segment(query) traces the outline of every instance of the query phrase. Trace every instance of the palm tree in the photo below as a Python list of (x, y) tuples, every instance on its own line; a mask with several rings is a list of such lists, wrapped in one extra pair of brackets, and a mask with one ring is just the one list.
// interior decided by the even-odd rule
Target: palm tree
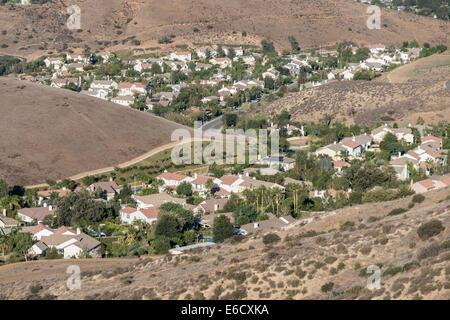
[(5, 256), (7, 248), (8, 248), (8, 240), (6, 236), (0, 236), (0, 246), (2, 254), (2, 256)]

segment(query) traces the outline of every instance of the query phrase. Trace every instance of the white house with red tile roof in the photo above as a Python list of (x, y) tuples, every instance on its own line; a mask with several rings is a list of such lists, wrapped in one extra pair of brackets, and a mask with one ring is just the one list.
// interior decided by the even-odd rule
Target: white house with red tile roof
[(214, 177), (203, 175), (198, 175), (200, 176), (194, 175), (194, 180), (191, 181), (191, 183), (193, 191), (201, 192), (205, 192), (209, 191), (206, 187), (207, 181), (211, 179), (211, 181), (214, 181)]
[(341, 173), (344, 167), (350, 166), (350, 164), (345, 161), (341, 161), (337, 160), (339, 161), (332, 161), (332, 162), (333, 167), (338, 171), (336, 172)]
[(413, 190), (417, 193), (422, 193), (427, 192), (432, 190), (437, 189), (436, 182), (435, 180), (429, 179), (424, 179), (426, 180), (419, 181), (415, 183), (412, 184), (411, 189)]
[(232, 60), (230, 58), (226, 57), (222, 58), (214, 58), (210, 60), (210, 64), (211, 63), (215, 65), (219, 65), (219, 67), (223, 69), (232, 65)]
[(26, 227), (21, 230), (25, 233), (31, 233), (34, 240), (41, 240), (41, 237), (45, 236), (49, 236), (55, 234), (55, 230), (51, 228), (40, 223), (41, 224), (35, 225), (37, 226)]
[(347, 154), (351, 156), (358, 157), (361, 155), (361, 144), (359, 143), (353, 138), (353, 140), (349, 141), (344, 141), (339, 143), (339, 145), (345, 148), (347, 152)]
[(421, 138), (421, 143), (424, 144), (429, 143), (427, 142), (432, 142), (440, 144), (439, 145), (441, 149), (442, 147), (442, 139), (434, 136), (429, 135)]
[(123, 223), (128, 224), (132, 224), (136, 221), (141, 221), (148, 224), (152, 224), (158, 217), (159, 207), (152, 207), (142, 208), (138, 209), (130, 207), (125, 207), (120, 210), (120, 218)]
[(164, 186), (171, 186), (175, 187), (179, 185), (180, 183), (185, 181), (189, 182), (193, 179), (190, 177), (185, 175), (173, 173), (165, 171), (161, 174), (157, 176), (157, 178), (162, 180), (164, 184)]
[(216, 184), (221, 188), (222, 188), (228, 192), (232, 192), (237, 193), (239, 192), (239, 185), (244, 181), (241, 176), (225, 175), (219, 179), (215, 179), (214, 182)]

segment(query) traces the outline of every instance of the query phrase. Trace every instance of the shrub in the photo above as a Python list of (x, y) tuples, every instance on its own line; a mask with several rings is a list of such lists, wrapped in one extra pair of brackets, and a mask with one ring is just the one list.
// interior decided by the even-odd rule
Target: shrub
[(418, 258), (420, 260), (436, 256), (439, 254), (441, 247), (439, 244), (435, 243), (434, 243), (429, 246), (424, 248), (423, 248), (419, 251)]
[(436, 219), (435, 219), (423, 224), (418, 228), (417, 232), (419, 237), (423, 240), (427, 240), (432, 237), (442, 232), (445, 228), (442, 224), (442, 222)]
[(402, 213), (407, 212), (407, 210), (403, 208), (398, 208), (391, 210), (388, 215), (388, 216), (392, 216), (397, 215)]
[(333, 282), (329, 282), (325, 284), (321, 287), (321, 291), (324, 292), (328, 292), (332, 290), (334, 285), (334, 283)]
[(369, 246), (363, 246), (365, 247), (361, 248), (360, 252), (365, 255), (368, 255), (371, 251), (372, 248)]
[(389, 275), (392, 276), (393, 276), (398, 273), (402, 271), (404, 269), (401, 267), (389, 267), (388, 269), (384, 271), (382, 275), (385, 276)]
[(271, 233), (266, 235), (263, 238), (263, 243), (266, 245), (278, 242), (281, 240), (279, 236), (276, 234)]
[(325, 263), (330, 264), (334, 263), (337, 259), (336, 257), (332, 256), (328, 256), (325, 260), (324, 259)]
[(295, 275), (301, 279), (302, 279), (306, 276), (307, 272), (301, 269), (302, 268), (297, 268), (295, 272)]
[(417, 194), (413, 196), (412, 201), (415, 203), (420, 203), (424, 201), (425, 200), (425, 196), (421, 194)]
[(340, 226), (340, 230), (343, 231), (350, 231), (354, 229), (355, 223), (351, 221), (347, 221), (345, 222)]

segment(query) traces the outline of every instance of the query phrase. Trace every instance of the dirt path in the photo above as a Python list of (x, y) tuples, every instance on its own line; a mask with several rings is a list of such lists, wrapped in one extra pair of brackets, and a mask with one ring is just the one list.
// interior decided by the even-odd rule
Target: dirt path
[[(111, 166), (99, 169), (88, 171), (69, 177), (68, 178), (72, 180), (79, 180), (85, 177), (89, 176), (102, 174), (107, 173), (113, 171), (115, 167), (122, 168), (128, 167), (136, 164), (163, 151), (174, 148), (175, 146), (183, 144), (190, 142), (201, 141), (210, 141), (206, 139), (190, 139), (189, 141), (185, 140), (181, 141), (177, 141), (155, 148), (144, 154), (140, 156), (126, 162), (119, 164), (116, 166)], [(48, 187), (47, 182), (42, 184), (27, 186), (24, 187), (28, 189), (37, 188)]]

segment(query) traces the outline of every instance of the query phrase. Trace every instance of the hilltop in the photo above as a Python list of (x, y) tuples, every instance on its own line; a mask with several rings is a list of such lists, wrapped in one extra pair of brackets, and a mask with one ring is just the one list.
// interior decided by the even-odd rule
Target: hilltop
[[(331, 45), (341, 41), (352, 41), (356, 43), (384, 43), (388, 45), (399, 45), (404, 41), (415, 39), (421, 43), (426, 42), (433, 44), (448, 44), (448, 32), (449, 22), (408, 13), (382, 9), (381, 30), (367, 29), (366, 22), (369, 16), (366, 12), (367, 5), (345, 0), (317, 0), (313, 2), (306, 0), (295, 1), (287, 0), (272, 1), (258, 0), (249, 0), (244, 3), (238, 0), (221, 1), (217, 0), (172, 0), (164, 1), (124, 0), (82, 0), (74, 1), (56, 0), (41, 5), (19, 6), (4, 5), (0, 7), (1, 53), (23, 56), (36, 56), (52, 52), (88, 46), (92, 49), (110, 48), (114, 50), (136, 48), (154, 50), (167, 50), (194, 44), (241, 44), (258, 45), (262, 39), (267, 38), (273, 41), (278, 49), (290, 48), (288, 36), (293, 34), (302, 48), (310, 48)], [(67, 7), (74, 4), (79, 5), (81, 12), (81, 30), (69, 30), (66, 26), (68, 16)], [(174, 42), (169, 45), (157, 43), (164, 37), (171, 37)]]
[(445, 86), (450, 70), (450, 55), (448, 51), (443, 54), (430, 56), (400, 67), (384, 75), (375, 81), (339, 81), (289, 94), (257, 111), (274, 115), (284, 109), (289, 111), (294, 121), (310, 121), (323, 119), (326, 114), (347, 123), (355, 123), (359, 125), (372, 125), (379, 121), (384, 122), (390, 122), (395, 120), (398, 124), (416, 123), (418, 116), (422, 117), (428, 123), (437, 123), (441, 121), (450, 121), (450, 91)]
[[(447, 189), (427, 192), (425, 201), (398, 215), (389, 215), (393, 208), (407, 208), (411, 197), (388, 202), (366, 204), (324, 213), (311, 213), (284, 230), (268, 230), (251, 234), (244, 238), (237, 237), (217, 246), (192, 250), (180, 256), (142, 257), (138, 259), (98, 259), (76, 260), (82, 271), (81, 285), (83, 290), (68, 291), (66, 287), (67, 275), (64, 271), (71, 262), (60, 260), (22, 263), (0, 267), (0, 299), (20, 299), (31, 298), (32, 287), (43, 287), (34, 295), (65, 299), (307, 299), (445, 299), (450, 294), (449, 273), (450, 202)], [(371, 265), (379, 265), (381, 273), (381, 288), (371, 292), (366, 286), (367, 275), (366, 268)], [(421, 225), (436, 219), (443, 224), (441, 228), (420, 228), (427, 231), (417, 232)], [(263, 244), (263, 236), (268, 233), (277, 234), (281, 241)]]
[(142, 155), (155, 148), (171, 142), (171, 135), (174, 130), (183, 126), (153, 115), (68, 90), (64, 90), (22, 81), (11, 78), (0, 77), (0, 114), (0, 177), (6, 178), (9, 184), (28, 185), (42, 183), (47, 179), (59, 179), (87, 171), (116, 165)]

